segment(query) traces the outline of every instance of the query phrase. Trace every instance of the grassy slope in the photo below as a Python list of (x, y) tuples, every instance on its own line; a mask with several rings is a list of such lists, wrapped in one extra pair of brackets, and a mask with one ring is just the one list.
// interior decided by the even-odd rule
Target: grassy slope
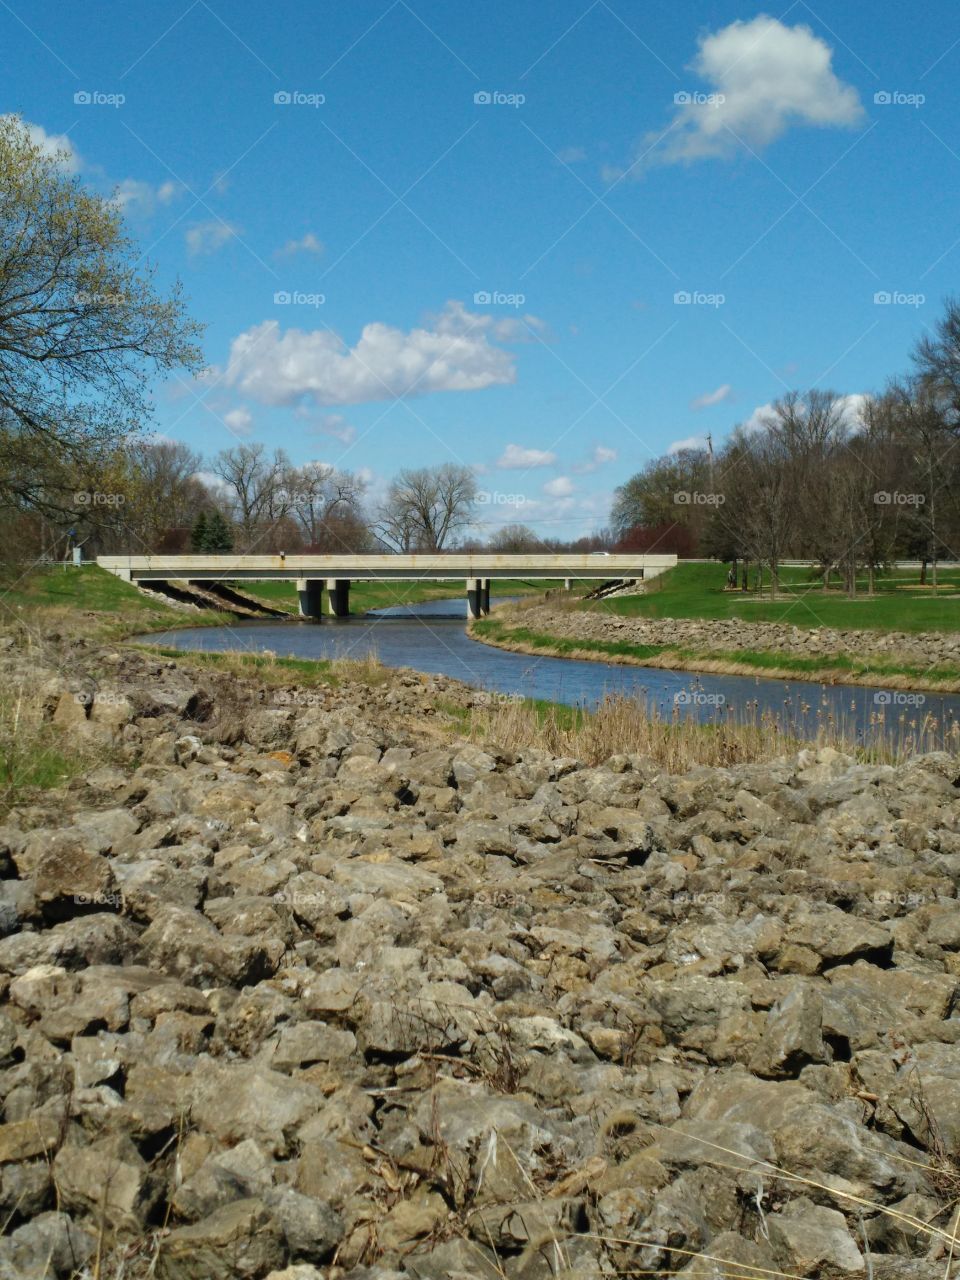
[[(781, 621), (795, 626), (897, 631), (950, 631), (960, 629), (960, 597), (950, 594), (960, 587), (957, 572), (941, 574), (941, 596), (918, 590), (918, 572), (900, 571), (879, 582), (876, 596), (849, 600), (836, 591), (825, 593), (811, 584), (808, 570), (785, 569), (783, 577), (785, 599), (761, 600), (753, 593), (724, 592), (725, 565), (682, 564), (658, 579), (650, 594), (583, 603), (581, 609), (624, 617)], [(825, 659), (772, 651), (729, 651), (585, 639), (560, 638), (523, 628), (520, 614), (515, 618), (494, 617), (471, 624), (471, 632), (477, 638), (515, 651), (664, 668), (762, 675), (853, 684), (884, 684), (944, 691), (960, 691), (960, 669), (952, 666), (929, 667), (898, 661), (895, 651), (887, 658), (860, 659), (854, 652)]]
[(212, 611), (190, 611), (171, 608), (142, 594), (133, 586), (94, 565), (55, 567), (35, 569), (11, 582), (0, 582), (0, 627), (21, 624), (38, 629), (69, 634), (76, 630), (100, 639), (118, 639), (137, 632), (157, 631), (177, 626), (223, 625), (224, 615)]
[[(785, 569), (781, 578), (785, 599), (758, 598), (756, 594), (724, 591), (727, 566), (719, 564), (682, 564), (653, 582), (649, 594), (596, 602), (583, 607), (611, 612), (619, 616), (725, 619), (785, 622), (798, 627), (832, 627), (846, 629), (921, 631), (960, 631), (960, 574), (955, 570), (940, 573), (940, 594), (934, 598), (928, 589), (919, 589), (919, 571), (900, 570), (878, 580), (876, 596), (860, 595), (851, 601), (836, 588), (825, 594), (806, 569)], [(866, 592), (865, 579), (857, 588)]]

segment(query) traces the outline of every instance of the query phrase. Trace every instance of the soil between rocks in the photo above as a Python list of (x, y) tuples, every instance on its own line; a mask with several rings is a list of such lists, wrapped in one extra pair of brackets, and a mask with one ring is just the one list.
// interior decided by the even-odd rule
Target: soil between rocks
[(0, 1199), (7, 1235), (0, 1243), (0, 1279), (82, 1274), (193, 1280), (597, 1277), (621, 1275), (944, 1277), (960, 1188), (960, 760), (942, 753), (870, 767), (826, 748), (756, 765), (669, 775), (641, 756), (617, 755), (602, 765), (460, 741), (436, 722), (436, 699), (468, 708), (479, 695), (453, 681), (396, 671), (331, 687), (281, 687), (146, 654), (77, 643), (64, 655), (0, 651), (0, 677), (9, 687), (28, 675), (64, 736), (110, 753), (84, 777), (11, 810), (0, 831)]

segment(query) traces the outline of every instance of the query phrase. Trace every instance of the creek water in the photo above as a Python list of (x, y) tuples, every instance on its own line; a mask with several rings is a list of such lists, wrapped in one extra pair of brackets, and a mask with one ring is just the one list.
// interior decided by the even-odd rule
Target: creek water
[(910, 736), (912, 726), (925, 727), (924, 749), (935, 749), (960, 731), (960, 695), (906, 692), (882, 687), (830, 685), (765, 678), (676, 672), (620, 664), (523, 655), (497, 649), (470, 639), (465, 630), (466, 601), (451, 599), (388, 608), (346, 619), (323, 618), (322, 623), (251, 622), (219, 627), (185, 628), (139, 637), (141, 643), (194, 651), (270, 651), (276, 655), (312, 659), (377, 657), (385, 665), (450, 676), (496, 695), (529, 697), (593, 709), (604, 697), (622, 695), (642, 698), (652, 715), (695, 718), (700, 721), (771, 719), (803, 739), (813, 739), (821, 728), (842, 726), (848, 736), (861, 742), (882, 736)]

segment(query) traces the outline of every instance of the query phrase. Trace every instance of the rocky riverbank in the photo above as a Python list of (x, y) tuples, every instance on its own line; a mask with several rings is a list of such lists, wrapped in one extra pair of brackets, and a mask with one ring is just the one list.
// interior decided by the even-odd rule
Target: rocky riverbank
[(943, 754), (918, 757), (899, 767), (866, 766), (828, 749), (767, 763), (668, 776), (644, 757), (619, 755), (601, 765), (468, 743), (433, 725), (437, 697), (465, 709), (482, 697), (454, 683), (400, 672), (323, 687), (278, 686), (142, 654), (77, 645), (57, 661), (13, 648), (0, 652), (0, 678), (9, 689), (28, 671), (52, 724), (110, 757), (64, 789), (12, 809), (0, 829), (0, 1198), (7, 1236), (0, 1244), (0, 1279), (86, 1275), (167, 1280), (401, 1280), (579, 1280), (644, 1272), (695, 1277), (807, 1276), (939, 1280), (955, 1272), (952, 1238), (960, 1180), (960, 760)]
[[(803, 628), (781, 623), (717, 619), (625, 618), (603, 609), (588, 611), (539, 605), (497, 609), (493, 619), (501, 625), (496, 634), (475, 625), (470, 629), (477, 639), (520, 652), (550, 653), (549, 643), (532, 645), (525, 638), (510, 635), (511, 628), (527, 630), (547, 639), (661, 648), (664, 652), (638, 656), (635, 661), (646, 666), (719, 672), (755, 674), (757, 667), (737, 663), (737, 656), (756, 652), (817, 662), (816, 668), (806, 671), (784, 664), (782, 670), (766, 664), (762, 674), (797, 679), (833, 678), (843, 682), (878, 684), (944, 691), (960, 691), (960, 632), (896, 632)], [(861, 675), (839, 666), (838, 659), (851, 659), (873, 668), (873, 674)], [(610, 654), (587, 648), (561, 656), (610, 661)], [(896, 673), (897, 666), (911, 667), (910, 676)], [(615, 661), (631, 662), (630, 655), (618, 654)]]

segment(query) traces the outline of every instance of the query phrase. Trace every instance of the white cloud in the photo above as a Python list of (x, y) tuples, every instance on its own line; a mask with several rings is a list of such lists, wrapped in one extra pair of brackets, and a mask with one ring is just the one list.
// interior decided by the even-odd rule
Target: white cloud
[(214, 253), (238, 235), (238, 228), (228, 223), (217, 220), (211, 220), (194, 226), (188, 229), (185, 236), (187, 247), (191, 255), (208, 254)]
[(301, 238), (288, 240), (278, 252), (278, 256), (292, 256), (301, 252), (319, 255), (324, 252), (324, 246), (314, 233), (308, 231)]
[(570, 165), (583, 161), (587, 158), (585, 149), (578, 146), (569, 146), (560, 149), (557, 153), (557, 157), (562, 163)]
[(593, 449), (587, 460), (574, 466), (573, 471), (579, 474), (589, 474), (599, 469), (600, 467), (616, 460), (618, 456), (618, 450), (600, 445), (596, 445)]
[[(66, 134), (51, 134), (43, 126), (23, 119), (22, 124), (26, 128), (30, 140), (46, 156), (59, 157), (63, 166), (69, 173), (77, 172), (82, 164), (79, 154)], [(11, 119), (12, 115), (4, 114), (1, 119)]]
[(494, 319), (490, 327), (491, 334), (496, 340), (506, 342), (531, 342), (536, 340), (547, 333), (547, 325), (543, 320), (533, 314), (526, 314), (521, 317), (506, 317)]
[[(854, 393), (839, 397), (841, 411), (845, 427), (852, 432), (858, 430), (862, 424), (861, 414), (869, 396), (863, 393)], [(774, 417), (774, 405), (769, 402), (755, 408), (749, 417), (739, 427), (746, 434), (751, 434), (763, 429), (770, 418)]]
[(248, 409), (242, 406), (228, 411), (222, 415), (222, 420), (235, 435), (242, 436), (248, 436), (251, 432), (253, 424), (253, 417)]
[(854, 393), (842, 397), (844, 422), (851, 431), (858, 431), (863, 425), (862, 413), (865, 405), (870, 397), (863, 393)]
[(282, 330), (276, 320), (265, 321), (234, 338), (222, 381), (259, 402), (271, 405), (293, 405), (307, 398), (317, 405), (344, 405), (446, 391), (472, 391), (515, 382), (514, 356), (489, 341), (491, 317), (469, 314), (460, 302), (452, 301), (431, 323), (432, 327), (404, 331), (380, 322), (367, 323), (353, 348), (332, 330)]
[(755, 408), (749, 417), (740, 425), (740, 429), (747, 434), (751, 434), (763, 429), (774, 411), (772, 402), (768, 402)]
[(528, 469), (552, 465), (556, 460), (556, 454), (552, 452), (530, 448), (525, 448), (513, 443), (507, 445), (501, 457), (497, 461), (496, 466), (501, 469)]
[(145, 213), (152, 213), (157, 205), (167, 205), (182, 194), (184, 188), (178, 183), (169, 180), (156, 187), (147, 182), (136, 179), (128, 178), (118, 183), (113, 195), (113, 202), (119, 207), (124, 210), (134, 207)]
[(208, 488), (216, 492), (227, 493), (228, 487), (223, 479), (213, 471), (207, 470), (202, 470), (194, 473), (194, 477)]
[(733, 398), (733, 390), (731, 384), (723, 384), (714, 390), (695, 397), (690, 403), (690, 408), (695, 411), (729, 401)]
[(563, 476), (559, 476), (543, 484), (543, 492), (554, 498), (566, 498), (574, 492), (574, 487), (572, 481), (567, 477)]
[(314, 433), (331, 437), (346, 445), (351, 444), (357, 436), (356, 428), (351, 424), (340, 414), (329, 414), (310, 424), (308, 430)]
[[(138, 205), (143, 212), (152, 213), (158, 205), (168, 205), (182, 194), (184, 187), (178, 182), (168, 179), (156, 186), (148, 182), (134, 178), (125, 178), (117, 183), (112, 194), (112, 202), (124, 211)], [(47, 156), (60, 156), (64, 168), (71, 173), (83, 172), (102, 183), (105, 176), (100, 166), (85, 161), (67, 135), (49, 133), (42, 125), (23, 120), (30, 139)], [(0, 116), (2, 120), (10, 116)]]
[(667, 454), (670, 455), (689, 450), (704, 450), (707, 446), (707, 440), (705, 436), (700, 435), (696, 435), (672, 442), (667, 450)]
[[(731, 154), (742, 142), (757, 150), (769, 145), (793, 125), (852, 127), (864, 116), (857, 89), (839, 80), (832, 69), (832, 48), (803, 24), (791, 27), (763, 13), (750, 21), (738, 20), (712, 34), (703, 36), (691, 68), (710, 88), (710, 93), (689, 93), (690, 100), (677, 105), (669, 131), (649, 159), (655, 163), (687, 162)], [(657, 135), (649, 135), (644, 146), (649, 146)]]

